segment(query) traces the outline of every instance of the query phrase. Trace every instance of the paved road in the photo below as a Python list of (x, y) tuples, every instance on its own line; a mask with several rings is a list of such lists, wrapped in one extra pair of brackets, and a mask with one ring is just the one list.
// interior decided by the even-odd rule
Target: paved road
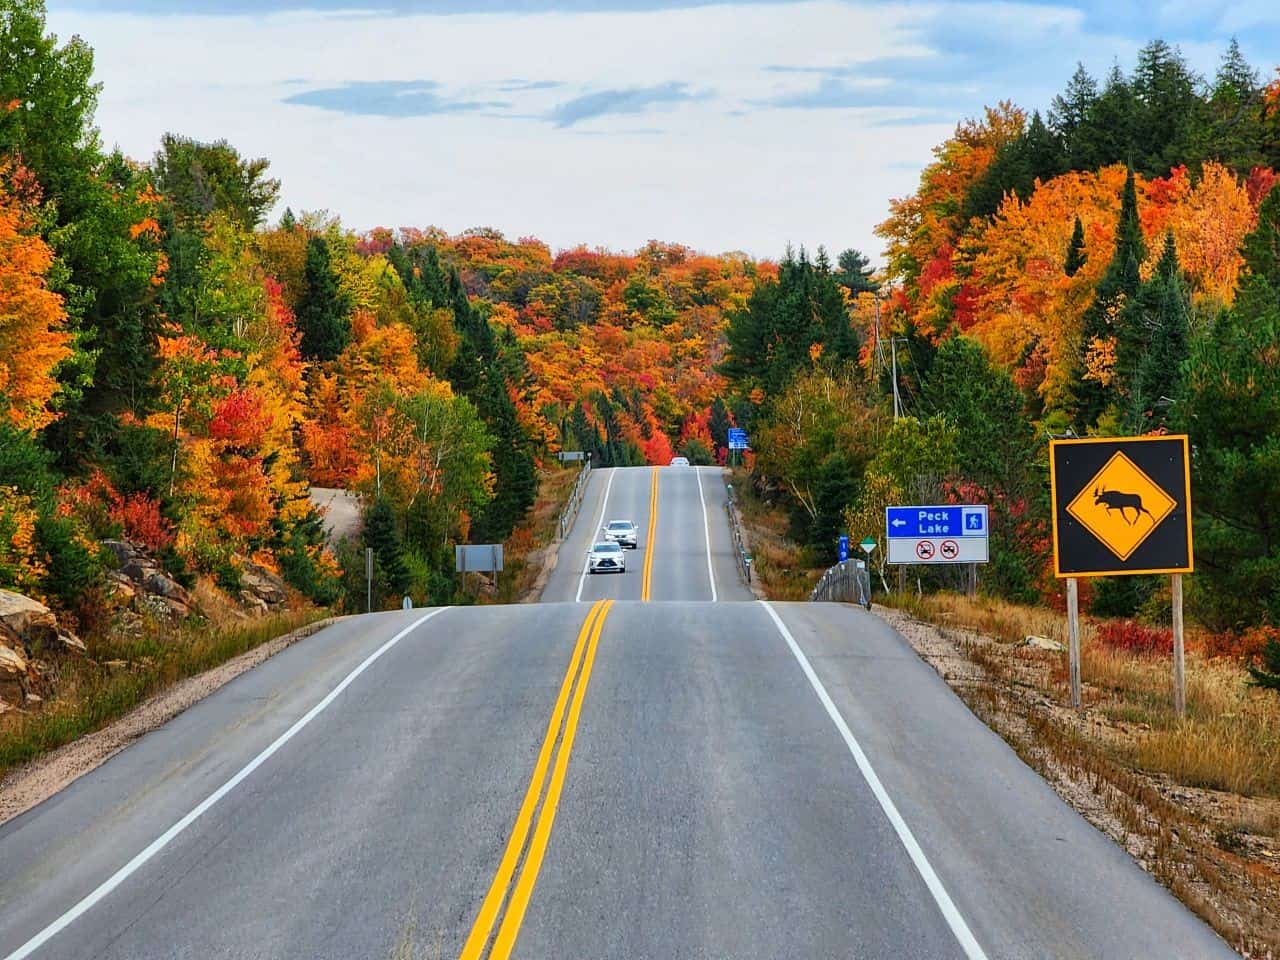
[[(604, 599), (643, 600), (644, 567), (647, 554), (653, 555), (649, 601), (752, 600), (752, 595), (739, 577), (726, 518), (727, 494), (723, 471), (710, 467), (597, 469), (590, 478), (577, 523), (561, 549), (557, 565), (543, 593), (543, 602)], [(641, 529), (637, 549), (626, 551), (627, 573), (586, 575), (586, 553), (609, 520), (630, 519)], [(656, 515), (651, 509), (656, 486)], [(649, 522), (656, 516), (652, 531)]]
[[(695, 473), (661, 470), (649, 604), (636, 601), (638, 576), (588, 578), (581, 603), (567, 564), (554, 579), (561, 603), (380, 614), (341, 622), (251, 671), (34, 810), (0, 827), (0, 959), (26, 955), (24, 945), (47, 936), (29, 955), (62, 958), (388, 958), (412, 938), (416, 957), (625, 958), (1209, 958), (1233, 956), (1212, 933), (1067, 807), (877, 618), (845, 605), (712, 603)], [(596, 475), (573, 542), (585, 541), (604, 512), (626, 509), (647, 531), (653, 472), (623, 469), (602, 506), (609, 472)], [(702, 472), (718, 598), (746, 596), (720, 546), (726, 537), (715, 472)]]

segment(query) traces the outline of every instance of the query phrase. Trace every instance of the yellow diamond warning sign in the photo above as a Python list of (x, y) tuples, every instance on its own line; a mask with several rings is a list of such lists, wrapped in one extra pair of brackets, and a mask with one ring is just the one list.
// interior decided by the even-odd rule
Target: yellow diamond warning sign
[(1067, 511), (1078, 520), (1113, 553), (1125, 561), (1172, 511), (1177, 503), (1121, 452), (1117, 452), (1068, 505)]
[(1186, 436), (1164, 436), (1054, 440), (1050, 445), (1055, 573), (1060, 577), (1150, 573), (1188, 573), (1192, 568), (1189, 456)]

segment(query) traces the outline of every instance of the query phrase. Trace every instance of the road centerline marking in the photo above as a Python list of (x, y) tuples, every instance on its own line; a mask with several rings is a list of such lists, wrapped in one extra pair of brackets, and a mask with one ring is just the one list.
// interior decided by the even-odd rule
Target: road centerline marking
[(646, 553), (643, 567), (641, 600), (646, 602), (650, 600), (651, 590), (651, 583), (658, 510), (659, 469), (655, 466), (652, 470), (652, 477), (648, 529), (646, 541)]
[[(596, 535), (603, 525), (612, 484), (617, 472), (617, 468), (611, 468), (602, 501), (600, 515), (589, 539), (588, 546), (588, 552), (596, 541)], [(589, 569), (589, 563), (584, 559), (584, 565), (581, 572), (574, 602), (581, 602), (585, 582)]]
[(582, 705), (590, 677), (602, 629), (614, 602), (611, 598), (606, 601), (595, 621), (574, 695), (546, 797), (540, 810), (530, 847), (490, 954), (490, 960), (508, 960), (516, 940), (540, 871), (555, 819), (575, 738)]
[(322, 699), (227, 781), (75, 905), (10, 954), (3, 960), (23, 960), (103, 899), (162, 850), (186, 829), (243, 781), (321, 713), (357, 678), (380, 657), (421, 625), (449, 608), (437, 608), (416, 619), (371, 653)]
[[(530, 782), (494, 878), (488, 890), (458, 960), (478, 960), (483, 954), (504, 904), (517, 866), (525, 849), (546, 778), (554, 755), (559, 769), (558, 742), (560, 752), (564, 751), (561, 728), (570, 729), (564, 722), (566, 708), (573, 690), (573, 704), (580, 704), (588, 668), (582, 667), (587, 656), (594, 656), (594, 645), (611, 601), (598, 600), (593, 603), (581, 628), (548, 723), (547, 731), (531, 775)], [(576, 724), (576, 714), (570, 713), (569, 725)], [(538, 824), (543, 821), (539, 813)]]
[(760, 603), (772, 619), (845, 743), (865, 781), (868, 785), (928, 889), (968, 960), (987, 960), (987, 956), (958, 910), (910, 828), (901, 815), (852, 732), (792, 634), (769, 602), (761, 599)]
[(701, 481), (701, 467), (694, 466), (698, 486), (699, 498), (703, 516), (704, 528), (704, 537), (706, 548), (707, 565), (712, 603), (717, 601), (717, 593), (713, 568), (708, 515), (703, 492), (703, 487)]

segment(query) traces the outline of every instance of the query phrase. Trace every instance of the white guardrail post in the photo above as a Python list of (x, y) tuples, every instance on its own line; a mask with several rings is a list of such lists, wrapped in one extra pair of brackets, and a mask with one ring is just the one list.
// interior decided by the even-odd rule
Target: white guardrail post
[(558, 531), (558, 540), (564, 540), (578, 513), (584, 496), (586, 485), (591, 469), (591, 462), (589, 458), (583, 461), (583, 466), (578, 475), (568, 500), (559, 518)]
[(732, 484), (726, 481), (727, 498), (726, 507), (738, 568), (746, 583), (751, 584), (751, 569), (753, 560), (746, 548), (746, 542), (738, 516), (735, 492)]
[(845, 561), (829, 568), (823, 573), (809, 598), (812, 602), (837, 602), (856, 603), (870, 610), (871, 606), (870, 591), (870, 571), (858, 561)]

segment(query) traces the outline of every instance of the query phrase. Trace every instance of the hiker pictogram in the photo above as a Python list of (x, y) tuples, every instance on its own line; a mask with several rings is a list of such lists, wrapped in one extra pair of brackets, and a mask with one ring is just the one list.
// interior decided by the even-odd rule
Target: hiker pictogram
[(1067, 507), (1067, 512), (1077, 520), (1118, 558), (1125, 561), (1176, 507), (1176, 501), (1122, 452), (1116, 452)]

